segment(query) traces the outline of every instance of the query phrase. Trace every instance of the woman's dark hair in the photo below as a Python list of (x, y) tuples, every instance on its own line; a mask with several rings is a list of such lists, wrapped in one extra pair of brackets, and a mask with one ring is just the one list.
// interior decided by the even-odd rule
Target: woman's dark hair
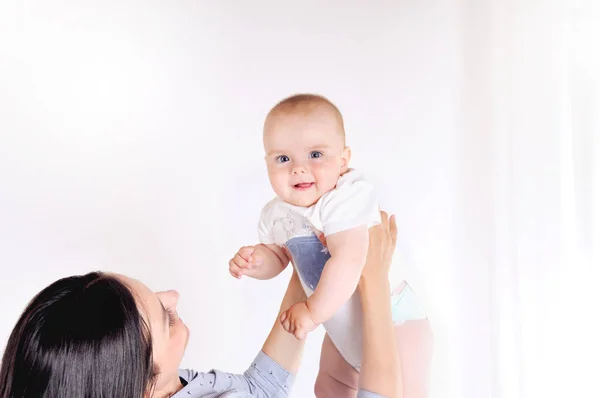
[(111, 275), (102, 273), (90, 273), (85, 275), (60, 279), (44, 289), (30, 302), (18, 321), (9, 338), (0, 368), (0, 398), (111, 398), (116, 397), (141, 398), (152, 388), (156, 375), (153, 363), (151, 337), (147, 324), (141, 316), (135, 299), (128, 287)]

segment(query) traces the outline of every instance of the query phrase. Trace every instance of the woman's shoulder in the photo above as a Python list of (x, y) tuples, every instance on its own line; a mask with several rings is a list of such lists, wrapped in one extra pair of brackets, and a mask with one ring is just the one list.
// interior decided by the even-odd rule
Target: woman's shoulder
[(231, 398), (252, 398), (252, 395), (242, 390), (233, 389), (233, 390), (220, 391), (218, 386), (215, 386), (215, 379), (205, 376), (212, 374), (216, 376), (222, 372), (215, 371), (208, 373), (200, 373), (196, 371), (187, 369), (180, 369), (179, 374), (180, 378), (184, 387), (171, 398), (175, 398)]
[(212, 370), (206, 373), (185, 369), (180, 369), (179, 374), (183, 387), (173, 398), (245, 398), (252, 397), (275, 398), (288, 398), (295, 379), (294, 375), (283, 368), (261, 351), (243, 374), (228, 373), (217, 370)]
[(216, 386), (217, 372), (213, 371), (205, 373), (196, 371), (191, 369), (180, 369), (178, 373), (183, 388), (172, 397), (176, 398), (185, 397), (187, 398), (220, 397), (220, 395), (214, 395), (217, 393)]

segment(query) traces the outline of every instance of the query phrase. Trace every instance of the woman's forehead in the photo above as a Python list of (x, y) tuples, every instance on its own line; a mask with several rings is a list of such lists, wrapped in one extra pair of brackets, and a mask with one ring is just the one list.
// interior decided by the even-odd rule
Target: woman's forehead
[(136, 300), (140, 314), (152, 328), (153, 323), (158, 322), (162, 319), (162, 314), (163, 308), (155, 293), (139, 280), (124, 275), (114, 274), (114, 276), (127, 286)]

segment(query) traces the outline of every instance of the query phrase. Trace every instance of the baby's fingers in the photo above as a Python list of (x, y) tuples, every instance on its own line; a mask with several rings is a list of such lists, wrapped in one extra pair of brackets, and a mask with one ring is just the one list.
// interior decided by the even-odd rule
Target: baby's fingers
[(244, 269), (251, 269), (252, 267), (252, 265), (238, 254), (236, 254), (233, 259), (232, 261), (234, 262), (237, 267)]
[(291, 333), (290, 327), (291, 329), (291, 323), (288, 315), (288, 311), (285, 311), (280, 318), (280, 323), (281, 321), (282, 326), (286, 332)]
[(229, 271), (232, 276), (238, 279), (240, 279), (244, 274), (243, 270), (236, 265), (232, 259), (229, 263)]
[(254, 246), (245, 246), (241, 248), (240, 248), (237, 254), (247, 261), (249, 261), (250, 257), (251, 257), (255, 250)]
[(253, 267), (260, 266), (262, 263), (262, 257), (258, 254), (255, 253), (250, 256), (249, 261), (250, 266)]
[(306, 337), (307, 333), (302, 328), (298, 327), (293, 333), (296, 339), (300, 340), (304, 340)]

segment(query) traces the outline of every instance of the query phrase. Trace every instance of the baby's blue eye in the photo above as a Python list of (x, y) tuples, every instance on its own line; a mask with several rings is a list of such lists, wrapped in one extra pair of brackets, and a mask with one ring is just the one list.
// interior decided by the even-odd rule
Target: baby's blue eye
[(323, 154), (321, 152), (317, 151), (312, 151), (310, 154), (310, 158), (320, 158)]
[(284, 163), (289, 161), (290, 160), (288, 156), (284, 155), (281, 155), (276, 158), (276, 160), (280, 163)]

